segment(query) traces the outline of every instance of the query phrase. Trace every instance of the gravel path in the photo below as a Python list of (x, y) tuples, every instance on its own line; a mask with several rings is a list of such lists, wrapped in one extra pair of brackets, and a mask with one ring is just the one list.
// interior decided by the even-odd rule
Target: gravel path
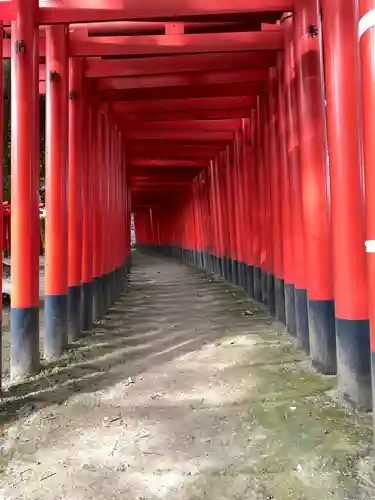
[(315, 374), (280, 326), (272, 321), (263, 309), (248, 300), (241, 291), (218, 280), (171, 260), (136, 254), (130, 283), (121, 298), (90, 336), (80, 340), (59, 363), (46, 366), (42, 374), (6, 392), (0, 411), (0, 498), (10, 500), (158, 500), (271, 500), (374, 499), (375, 495), (371, 470), (372, 425), (371, 417), (342, 408), (335, 398), (335, 379)]

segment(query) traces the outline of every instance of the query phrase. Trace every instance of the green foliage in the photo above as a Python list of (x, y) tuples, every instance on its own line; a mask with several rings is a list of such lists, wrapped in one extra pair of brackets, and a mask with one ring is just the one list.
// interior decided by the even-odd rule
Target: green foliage
[(11, 161), (10, 144), (10, 136), (11, 132), (10, 127), (10, 98), (11, 92), (10, 59), (4, 59), (3, 62), (3, 174), (4, 178), (3, 191), (4, 200), (8, 201), (10, 198), (10, 165)]
[[(10, 114), (11, 80), (11, 76), (10, 59), (4, 59), (3, 62), (3, 128), (4, 132), (3, 139), (3, 173), (4, 177), (3, 192), (4, 200), (9, 202), (10, 198), (11, 159), (11, 118)], [(40, 131), (40, 183), (44, 186), (45, 172), (45, 95), (40, 95), (39, 100), (40, 122), (39, 133)]]

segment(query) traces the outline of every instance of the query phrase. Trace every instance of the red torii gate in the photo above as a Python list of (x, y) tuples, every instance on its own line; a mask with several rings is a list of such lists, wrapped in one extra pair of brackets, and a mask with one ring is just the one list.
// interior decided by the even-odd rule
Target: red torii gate
[[(148, 135), (139, 130), (144, 115), (157, 115), (161, 105), (172, 120), (183, 113), (187, 124), (196, 117), (209, 119), (235, 111), (234, 116), (243, 116), (254, 102), (252, 96), (261, 91), (266, 68), (283, 43), (281, 31), (263, 31), (211, 33), (209, 38), (199, 31), (199, 23), (218, 19), (235, 21), (246, 12), (258, 26), (257, 13), (262, 12), (262, 21), (275, 21), (283, 9), (291, 7), (290, 2), (254, 2), (250, 10), (246, 1), (211, 3), (203, 8), (165, 0), (153, 10), (148, 2), (94, 1), (92, 7), (80, 8), (75, 1), (49, 2), (14, 0), (0, 4), (0, 17), (11, 38), (2, 39), (1, 54), (12, 59), (12, 253), (12, 375), (17, 378), (37, 370), (39, 361), (39, 336), (38, 313), (39, 303), (37, 235), (37, 198), (39, 158), (37, 93), (46, 92), (46, 205), (45, 320), (44, 353), (47, 359), (57, 358), (66, 347), (68, 339), (74, 340), (80, 330), (89, 330), (93, 319), (102, 315), (103, 296), (110, 295), (104, 306), (105, 311), (119, 286), (108, 283), (124, 266), (129, 250), (128, 236), (122, 238), (121, 224), (129, 224), (130, 202), (126, 179), (136, 168), (136, 177), (132, 174), (134, 195), (159, 185), (160, 192), (187, 188), (198, 169), (188, 168), (185, 178), (156, 177), (134, 166), (139, 157), (172, 159), (175, 167), (182, 160), (199, 158), (201, 167), (232, 139), (236, 123), (227, 122), (223, 129), (205, 130), (205, 120), (200, 130), (192, 126), (190, 132), (151, 129)], [(147, 11), (147, 21), (162, 21), (166, 34), (127, 36), (128, 21), (144, 17)], [(156, 65), (151, 56), (164, 55), (156, 72), (158, 79), (145, 84), (145, 91), (138, 81), (123, 86), (122, 76), (133, 67), (137, 76), (141, 64), (150, 71)], [(122, 20), (114, 29), (125, 31), (123, 36), (111, 37), (111, 23), (106, 23), (107, 36), (89, 37), (89, 25), (72, 24), (118, 20)], [(232, 78), (226, 67), (225, 53), (236, 51), (232, 64), (245, 69), (253, 58), (260, 68)], [(195, 60), (188, 54), (181, 64), (181, 78), (160, 74), (162, 64), (176, 71), (173, 55), (202, 53)], [(187, 74), (189, 66), (195, 70), (201, 65), (201, 84), (192, 86)], [(132, 144), (128, 151), (129, 172), (124, 171), (124, 139), (128, 134)], [(126, 64), (115, 59), (96, 58), (142, 55), (142, 59)], [(197, 33), (185, 34), (182, 23), (186, 20), (195, 20)], [(127, 133), (125, 127), (129, 116), (139, 124)], [(138, 100), (147, 95), (151, 88), (156, 102)], [(165, 89), (168, 81), (176, 98), (172, 100)], [(226, 70), (216, 75), (208, 72), (211, 67)], [(110, 83), (99, 79), (109, 75), (118, 77)], [(40, 65), (40, 58), (45, 58), (47, 63)], [(173, 155), (168, 151), (174, 143)]]
[[(356, 61), (358, 16), (354, 0), (210, 0), (206, 2), (131, 0), (92, 0), (84, 9), (77, 0), (56, 1), (16, 0), (0, 3), (0, 18), (11, 39), (1, 39), (0, 54), (12, 60), (12, 375), (19, 378), (39, 369), (39, 310), (37, 231), (39, 158), (37, 93), (46, 92), (47, 208), (45, 306), (45, 358), (56, 359), (68, 344), (105, 312), (121, 288), (123, 274), (129, 263), (130, 198), (137, 219), (145, 219), (143, 238), (196, 264), (211, 266), (232, 281), (246, 285), (255, 298), (266, 301), (271, 309), (297, 337), (319, 371), (338, 374), (339, 386), (344, 396), (358, 406), (369, 407), (371, 397), (369, 335), (369, 319), (375, 324), (375, 293), (366, 284), (360, 166), (358, 65), (348, 67), (346, 60)], [(360, 0), (360, 14), (366, 21), (361, 37), (364, 100), (367, 239), (375, 239), (371, 197), (373, 149), (371, 135), (373, 115), (372, 14), (375, 0)], [(320, 41), (320, 6), (323, 10), (328, 139), (331, 181), (327, 185), (324, 90)], [(179, 204), (184, 209), (164, 217)], [(211, 221), (206, 212), (216, 214)]]

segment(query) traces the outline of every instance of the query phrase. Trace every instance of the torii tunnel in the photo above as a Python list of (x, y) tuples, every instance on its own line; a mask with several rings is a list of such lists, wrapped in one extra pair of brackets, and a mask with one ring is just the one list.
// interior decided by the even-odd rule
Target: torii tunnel
[(50, 361), (62, 356), (70, 340), (75, 340), (105, 314), (122, 291), (130, 264), (130, 224), (134, 214), (137, 247), (156, 251), (217, 274), (246, 290), (250, 297), (265, 305), (297, 341), (318, 372), (336, 376), (340, 397), (355, 408), (370, 410), (373, 398), (375, 355), (375, 146), (375, 0), (157, 0), (61, 0), (14, 0), (0, 2), (2, 57), (11, 59), (11, 378), (21, 379), (40, 370), (39, 332), (39, 93), (46, 94), (46, 233), (44, 303), (44, 357)]

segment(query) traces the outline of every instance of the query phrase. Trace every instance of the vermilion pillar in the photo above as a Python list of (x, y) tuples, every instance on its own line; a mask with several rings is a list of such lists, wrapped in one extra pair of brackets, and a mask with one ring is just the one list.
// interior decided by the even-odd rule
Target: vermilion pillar
[(230, 161), (231, 160), (230, 155), (229, 147), (227, 147), (225, 153), (224, 157), (225, 173), (225, 195), (226, 199), (228, 232), (227, 234), (228, 240), (228, 275), (227, 279), (232, 282), (234, 282), (234, 277), (236, 272), (235, 259), (234, 257), (235, 253), (235, 247), (236, 243), (235, 234), (235, 230), (233, 222), (234, 218), (233, 209), (233, 189), (232, 185), (233, 181), (231, 174)]
[(254, 299), (260, 303), (262, 299), (262, 280), (261, 257), (261, 205), (260, 207), (261, 194), (259, 165), (260, 151), (260, 144), (258, 136), (259, 132), (258, 121), (258, 113), (256, 109), (251, 110), (250, 137), (253, 153), (251, 165), (251, 180), (252, 188), (251, 192), (252, 206), (253, 247), (254, 263)]
[(249, 118), (242, 119), (243, 147), (244, 149), (243, 155), (244, 169), (244, 201), (246, 213), (245, 231), (246, 253), (247, 258), (246, 281), (246, 291), (251, 298), (254, 298), (254, 237), (255, 239), (253, 220), (253, 189), (254, 191), (252, 172), (252, 166), (254, 151), (254, 146), (251, 140), (251, 123)]
[(241, 169), (240, 168), (239, 135), (239, 131), (236, 131), (234, 135), (234, 140), (232, 146), (232, 162), (231, 169), (232, 167), (233, 190), (233, 202), (234, 226), (236, 238), (236, 244), (235, 267), (236, 271), (234, 277), (234, 282), (237, 284), (242, 285), (243, 244), (242, 246), (243, 239), (242, 224), (243, 210), (242, 196), (240, 187), (240, 183), (243, 182)]
[[(368, 249), (367, 258), (367, 279), (370, 326), (370, 337), (371, 351), (373, 408), (375, 404), (374, 390), (375, 386), (375, 253), (374, 249), (375, 233), (375, 172), (374, 168), (375, 162), (375, 143), (373, 134), (375, 122), (375, 88), (373, 83), (375, 78), (375, 0), (359, 0), (360, 14), (359, 30), (362, 74), (361, 73), (362, 91), (363, 140), (363, 151), (365, 180), (366, 210), (365, 216), (366, 220), (366, 237)], [(374, 408), (372, 413), (375, 419)]]
[(15, 0), (13, 4), (15, 11), (15, 20), (12, 25), (11, 71), (12, 75), (11, 110), (12, 132), (12, 168), (11, 191), (12, 206), (11, 219), (11, 260), (12, 272), (11, 295), (11, 375), (14, 380), (39, 370), (39, 302), (38, 289), (35, 285), (39, 278), (38, 254), (35, 250), (35, 235), (38, 231), (37, 221), (38, 217), (34, 190), (35, 182), (35, 146), (36, 134), (32, 133), (35, 123), (35, 114), (39, 112), (35, 88), (38, 84), (35, 66), (37, 35), (37, 16), (38, 4), (37, 0)]
[(91, 164), (92, 176), (92, 198), (91, 202), (92, 210), (92, 224), (93, 246), (93, 253), (92, 272), (93, 276), (92, 283), (93, 305), (93, 317), (96, 321), (101, 315), (101, 284), (100, 280), (101, 276), (101, 221), (100, 212), (101, 208), (100, 197), (100, 184), (101, 180), (100, 171), (101, 142), (100, 119), (100, 109), (93, 109), (92, 140), (92, 160)]
[[(317, 0), (299, 0), (296, 4), (294, 37), (296, 50), (297, 86), (299, 121), (300, 163), (303, 210), (304, 243), (300, 242), (304, 249), (306, 268), (306, 280), (308, 299), (310, 355), (314, 366), (323, 373), (332, 374), (336, 372), (336, 357), (331, 245), (330, 224), (329, 178), (327, 160), (324, 101), (324, 83), (322, 73), (321, 32)], [(303, 288), (303, 278), (300, 284)]]
[(282, 218), (283, 204), (281, 202), (281, 179), (280, 157), (278, 149), (277, 134), (278, 119), (277, 108), (277, 73), (276, 68), (270, 68), (269, 73), (268, 98), (269, 102), (270, 164), (271, 212), (273, 257), (274, 279), (275, 307), (275, 315), (278, 320), (285, 323), (285, 297), (284, 282), (283, 259), (282, 236)]
[[(300, 160), (300, 154), (297, 124), (296, 77), (295, 62), (295, 53), (293, 39), (293, 24), (290, 18), (290, 14), (286, 14), (284, 29), (284, 57), (279, 55), (278, 67), (279, 73), (283, 75), (283, 85), (279, 90), (279, 108), (281, 114), (285, 109), (285, 119), (283, 123), (285, 141), (281, 139), (280, 154), (283, 171), (282, 182), (284, 197), (289, 200), (284, 209), (284, 236), (283, 240), (285, 261), (285, 314), (287, 330), (292, 335), (297, 335), (297, 313), (296, 309), (298, 273), (303, 273), (305, 264), (300, 255), (296, 243), (296, 238), (301, 239), (301, 234), (304, 230), (299, 223), (302, 215), (301, 192), (297, 188), (296, 182), (299, 176)], [(303, 345), (309, 345), (308, 335), (300, 336)], [(307, 308), (307, 303), (305, 299), (305, 312)], [(298, 195), (300, 199), (300, 204), (297, 203)]]
[(93, 230), (92, 219), (93, 215), (92, 210), (92, 145), (93, 113), (90, 104), (90, 89), (85, 88), (84, 116), (85, 130), (84, 147), (83, 170), (83, 222), (82, 245), (82, 269), (81, 302), (81, 331), (87, 331), (91, 328), (93, 320), (93, 289), (92, 285), (93, 271)]
[(248, 201), (246, 189), (247, 181), (247, 176), (245, 155), (244, 136), (244, 132), (242, 126), (236, 135), (237, 164), (238, 178), (238, 191), (239, 195), (238, 198), (240, 206), (240, 246), (241, 244), (240, 253), (240, 271), (239, 276), (240, 280), (240, 284), (246, 291), (247, 287), (248, 269), (247, 260), (248, 262), (247, 245), (248, 241), (251, 237), (247, 222), (247, 201)]
[[(0, 96), (3, 96), (3, 59), (2, 55), (3, 45), (3, 25), (0, 20)], [(0, 190), (0, 247), (3, 252), (3, 219), (4, 215), (3, 208), (3, 193), (1, 188)], [(2, 141), (4, 131), (3, 130), (3, 120), (0, 120), (0, 158), (3, 158), (3, 139)], [(2, 300), (0, 306), (0, 352), (2, 352)], [(0, 296), (2, 296), (2, 267), (1, 265), (0, 274)], [(4, 116), (3, 115), (3, 100), (1, 97), (0, 102), (0, 117)], [(0, 168), (0, 186), (3, 186), (3, 172)], [(1, 359), (0, 361), (0, 388), (1, 386)]]
[(226, 174), (224, 161), (225, 153), (221, 151), (218, 155), (217, 167), (218, 181), (219, 201), (220, 199), (219, 209), (221, 213), (222, 221), (222, 246), (223, 250), (222, 265), (222, 274), (225, 279), (229, 280), (230, 269), (229, 248), (230, 246), (229, 241), (228, 218), (227, 200), (226, 185)]
[[(213, 230), (214, 244), (212, 254), (213, 272), (218, 272), (219, 245), (218, 224), (218, 215), (216, 193), (216, 191), (214, 161), (211, 161), (209, 165), (210, 191), (210, 209), (212, 214)], [(195, 229), (192, 206), (193, 208), (193, 201), (190, 197), (189, 210), (189, 217), (191, 221), (191, 234), (193, 253), (193, 264), (196, 265), (194, 241), (195, 235)]]
[(327, 121), (330, 173), (333, 261), (333, 275), (334, 279), (337, 355), (337, 369), (339, 390), (345, 400), (360, 408), (370, 408), (372, 399), (371, 387), (369, 330), (364, 242), (365, 236), (364, 227), (361, 161), (360, 124), (359, 60), (358, 53), (358, 13), (356, 0), (327, 0), (323, 5), (324, 48), (327, 100)]
[(34, 108), (34, 124), (32, 132), (34, 136), (33, 140), (34, 144), (34, 163), (32, 183), (32, 187), (33, 207), (32, 211), (35, 217), (35, 221), (36, 231), (34, 236), (35, 240), (32, 246), (33, 246), (35, 254), (35, 262), (37, 263), (38, 273), (33, 274), (33, 295), (40, 297), (39, 260), (41, 253), (41, 235), (40, 204), (40, 117), (39, 108), (40, 98), (38, 81), (39, 79), (39, 43), (37, 43), (39, 36), (39, 31), (35, 30), (35, 37), (36, 41), (35, 46), (35, 56), (33, 60), (33, 68), (35, 85), (33, 86), (34, 90), (34, 98), (36, 104)]
[(265, 261), (265, 295), (263, 301), (268, 307), (271, 314), (274, 315), (275, 311), (274, 271), (273, 260), (274, 249), (273, 248), (272, 223), (272, 210), (271, 187), (271, 151), (270, 118), (270, 106), (267, 98), (261, 99), (263, 121), (262, 119), (263, 137), (263, 159), (262, 182), (264, 221), (264, 239)]
[(102, 220), (103, 236), (101, 240), (102, 266), (102, 300), (103, 314), (105, 314), (109, 308), (108, 287), (108, 252), (110, 240), (108, 231), (109, 225), (109, 211), (108, 206), (109, 200), (108, 187), (109, 165), (109, 143), (108, 120), (108, 115), (104, 112), (102, 114), (102, 161), (101, 178), (102, 176), (101, 185), (101, 216)]
[(110, 125), (110, 151), (109, 194), (110, 220), (110, 237), (111, 245), (109, 253), (109, 278), (110, 300), (110, 305), (112, 305), (114, 299), (115, 281), (115, 277), (114, 272), (115, 268), (114, 249), (116, 245), (115, 224), (115, 183), (116, 161), (116, 128), (111, 118)]
[(68, 168), (69, 172), (68, 179), (68, 332), (70, 341), (76, 340), (79, 335), (81, 324), (81, 290), (82, 268), (82, 180), (84, 139), (83, 134), (83, 60), (79, 58), (72, 58), (69, 62), (69, 142)]
[(45, 321), (44, 354), (47, 359), (54, 359), (59, 357), (67, 346), (68, 336), (67, 312), (68, 300), (68, 259), (67, 192), (67, 185), (68, 171), (67, 165), (68, 143), (68, 69), (67, 46), (67, 30), (64, 25), (48, 26), (46, 32), (46, 177), (46, 224), (45, 247)]
[(266, 248), (265, 229), (266, 225), (265, 204), (264, 173), (264, 146), (263, 139), (264, 133), (262, 105), (260, 96), (257, 96), (256, 121), (256, 130), (257, 152), (256, 165), (257, 187), (259, 193), (258, 202), (259, 241), (260, 247), (260, 264), (261, 296), (262, 302), (267, 302), (266, 256)]

